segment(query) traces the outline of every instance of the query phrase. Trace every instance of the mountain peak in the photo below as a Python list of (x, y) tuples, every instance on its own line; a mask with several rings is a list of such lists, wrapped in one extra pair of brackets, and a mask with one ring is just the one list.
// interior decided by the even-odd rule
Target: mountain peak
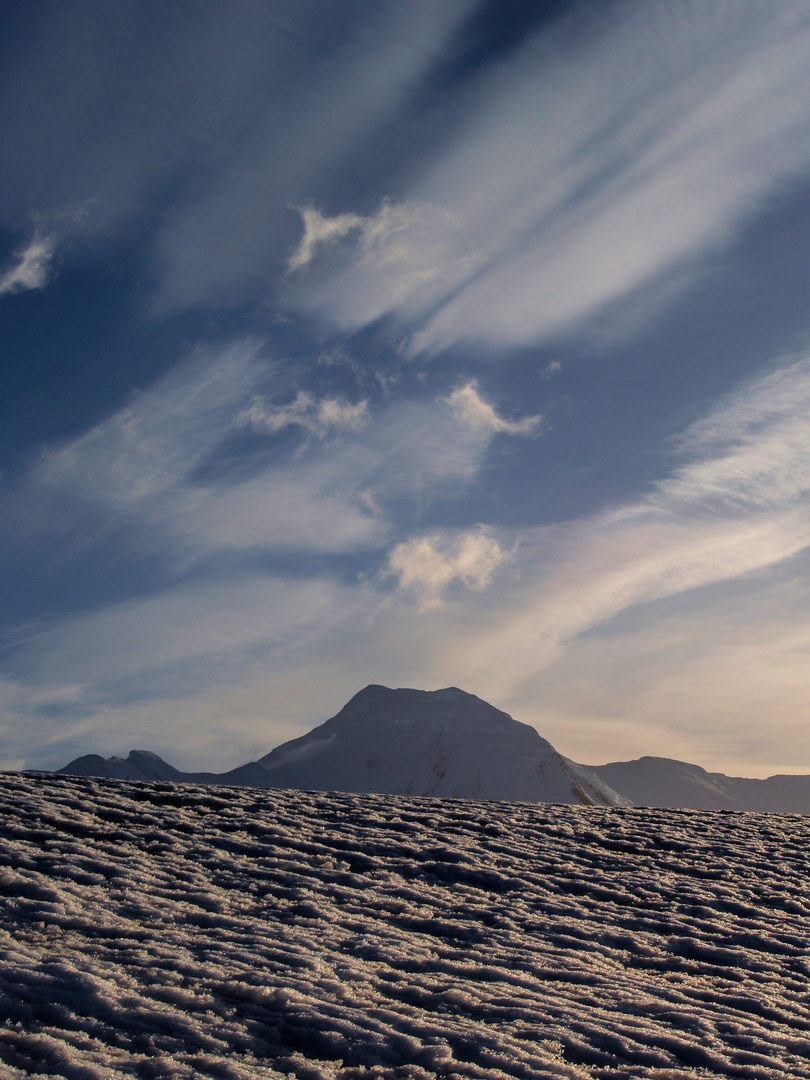
[(271, 786), (326, 790), (361, 791), (499, 800), (611, 803), (614, 795), (596, 778), (574, 770), (534, 728), (521, 723), (476, 696), (454, 686), (432, 691), (370, 685), (353, 696), (340, 712), (308, 734), (278, 747), (259, 761), (267, 769)]

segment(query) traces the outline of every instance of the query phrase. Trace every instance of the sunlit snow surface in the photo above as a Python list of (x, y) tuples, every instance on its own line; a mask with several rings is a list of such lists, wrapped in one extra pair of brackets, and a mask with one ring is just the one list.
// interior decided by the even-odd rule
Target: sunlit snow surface
[(72, 1080), (126, 1077), (318, 1078), (541, 1077), (810, 1077), (810, 965), (808, 961), (810, 820), (799, 817), (496, 803), (189, 786), (5, 774), (0, 777), (0, 1011), (0, 1076), (54, 1075)]

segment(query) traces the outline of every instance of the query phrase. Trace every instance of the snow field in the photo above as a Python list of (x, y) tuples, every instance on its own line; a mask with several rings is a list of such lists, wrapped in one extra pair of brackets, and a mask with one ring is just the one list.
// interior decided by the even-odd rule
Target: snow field
[(519, 804), (125, 782), (82, 778), (4, 774), (0, 784), (0, 1077), (56, 1076), (71, 1080), (115, 1080), (119, 1077), (332, 1080), (463, 1078), (738, 1078), (810, 1077), (809, 819), (786, 816)]

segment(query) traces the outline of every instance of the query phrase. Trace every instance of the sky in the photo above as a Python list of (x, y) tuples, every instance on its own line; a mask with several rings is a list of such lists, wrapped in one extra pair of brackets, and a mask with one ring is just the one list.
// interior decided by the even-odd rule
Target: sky
[(804, 2), (484, 0), (232, 0), (79, 0), (0, 0), (0, 350), (0, 768), (57, 768), (80, 754), (152, 749), (180, 768), (226, 770), (326, 720), (367, 683), (434, 689), (455, 684), (532, 725), (561, 752), (587, 765), (657, 754), (735, 775), (810, 773), (810, 13)]

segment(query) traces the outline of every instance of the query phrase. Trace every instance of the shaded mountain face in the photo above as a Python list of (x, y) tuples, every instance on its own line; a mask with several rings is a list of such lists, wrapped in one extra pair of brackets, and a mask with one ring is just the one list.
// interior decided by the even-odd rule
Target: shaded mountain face
[(132, 750), (126, 759), (115, 756), (105, 759), (98, 755), (92, 754), (78, 758), (56, 771), (61, 774), (101, 777), (134, 781), (154, 781), (158, 780), (179, 781), (185, 776), (157, 755), (148, 751)]
[(268, 786), (266, 782), (266, 771), (259, 763), (252, 762), (224, 773), (198, 772), (183, 772), (176, 769), (155, 753), (147, 751), (132, 750), (125, 759), (115, 756), (105, 759), (98, 755), (90, 754), (78, 758), (56, 771), (57, 774), (87, 776), (145, 782), (166, 781), (177, 783), (192, 783), (263, 787)]
[(337, 715), (302, 737), (278, 747), (259, 761), (269, 773), (270, 787), (423, 795), (477, 799), (615, 805), (623, 802), (598, 779), (572, 767), (531, 727), (519, 722), (475, 696), (454, 687), (436, 691), (389, 688), (372, 685), (357, 693)]
[(614, 785), (635, 804), (645, 806), (690, 808), (711, 810), (740, 809), (732, 795), (724, 787), (722, 781), (728, 778), (710, 774), (698, 766), (674, 760), (647, 756), (633, 761), (608, 763), (602, 766), (591, 767), (607, 784)]

